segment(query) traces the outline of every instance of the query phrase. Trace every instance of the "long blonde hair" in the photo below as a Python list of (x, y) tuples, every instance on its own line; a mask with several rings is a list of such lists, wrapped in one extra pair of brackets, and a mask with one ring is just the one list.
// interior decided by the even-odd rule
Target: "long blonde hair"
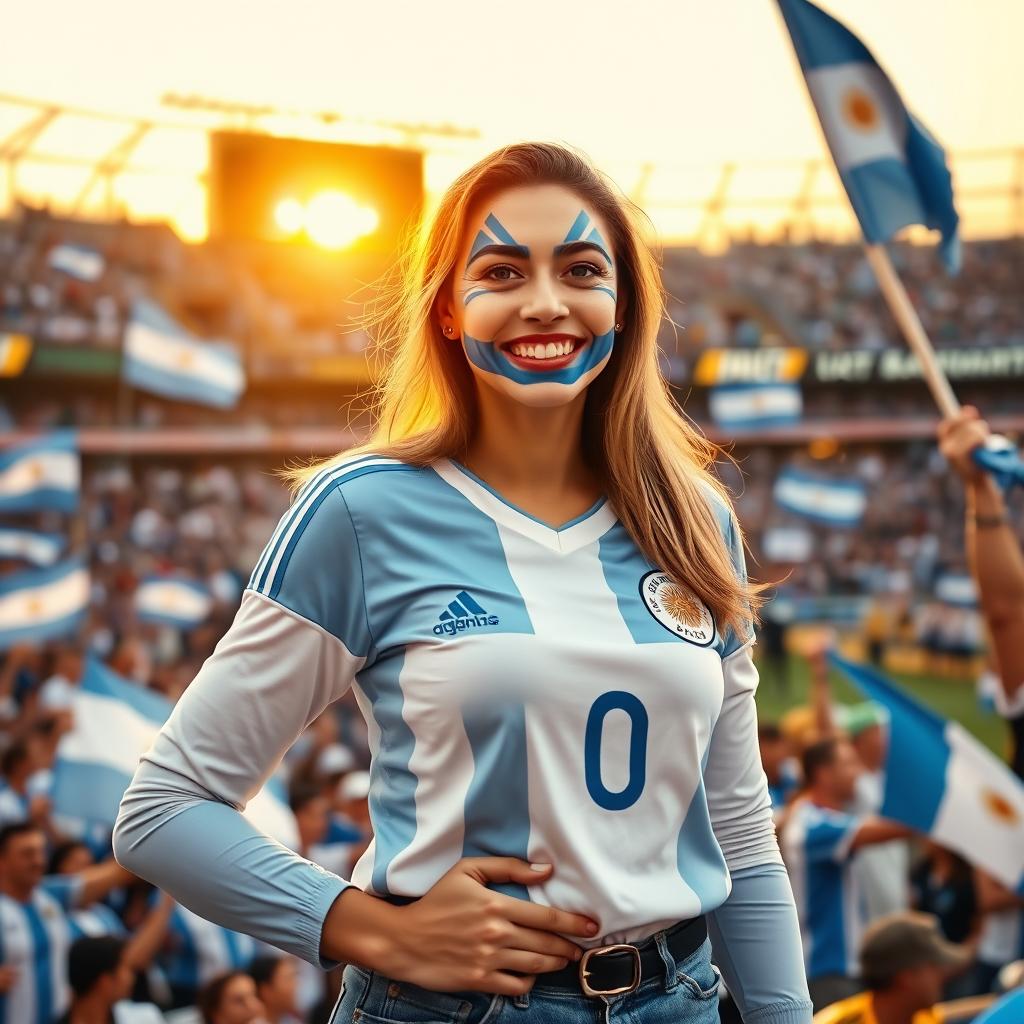
[[(617, 517), (650, 562), (692, 590), (714, 613), (721, 628), (747, 635), (767, 585), (736, 578), (729, 551), (706, 492), (717, 494), (731, 515), (731, 504), (723, 487), (708, 469), (722, 452), (691, 424), (673, 399), (659, 368), (657, 334), (666, 305), (658, 257), (650, 240), (647, 217), (581, 155), (563, 145), (519, 142), (492, 153), (463, 173), (446, 192), (427, 230), (420, 237), (408, 236), (396, 278), (382, 288), (362, 322), (375, 334), (383, 369), (373, 398), (374, 430), (366, 443), (313, 465), (287, 471), (284, 476), (297, 487), (324, 468), (356, 453), (374, 452), (423, 467), (442, 457), (463, 458), (475, 431), (478, 413), (474, 381), (461, 347), (442, 337), (436, 305), (455, 267), (471, 206), (507, 188), (533, 184), (561, 184), (600, 213), (609, 229), (620, 293), (626, 296), (625, 328), (617, 337), (609, 363), (588, 390), (583, 425), (584, 455), (598, 476)], [(743, 544), (739, 526), (734, 522), (736, 544)]]

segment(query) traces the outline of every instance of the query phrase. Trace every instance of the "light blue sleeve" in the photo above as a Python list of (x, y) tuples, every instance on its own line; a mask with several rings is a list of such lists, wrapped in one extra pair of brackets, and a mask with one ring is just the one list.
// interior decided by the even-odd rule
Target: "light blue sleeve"
[(366, 661), (371, 644), (365, 613), (357, 540), (341, 494), (307, 489), (286, 515), (255, 570), (233, 623), (177, 704), (139, 766), (121, 804), (113, 838), (114, 855), (124, 867), (168, 892), (182, 905), (216, 924), (260, 939), (326, 968), (319, 952), (322, 924), (335, 898), (350, 884), (261, 833), (241, 812), (274, 771), (287, 750), (325, 707), (342, 696)]
[(782, 864), (765, 864), (736, 871), (732, 875), (732, 892), (725, 902), (707, 916), (714, 958), (746, 1024), (810, 1024), (813, 1014), (812, 1004), (809, 998), (797, 916), (788, 875)]

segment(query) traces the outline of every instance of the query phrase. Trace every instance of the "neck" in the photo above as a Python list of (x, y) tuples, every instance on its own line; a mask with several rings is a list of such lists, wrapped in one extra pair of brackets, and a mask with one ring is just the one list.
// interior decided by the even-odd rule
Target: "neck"
[(490, 390), (481, 386), (478, 390), (480, 418), (478, 428), (465, 457), (468, 468), (499, 490), (529, 487), (536, 492), (560, 493), (583, 484), (593, 485), (593, 475), (584, 461), (581, 440), (585, 393), (567, 405), (550, 408), (531, 408), (500, 396), (484, 393)]
[(843, 810), (845, 806), (845, 801), (841, 801), (831, 793), (821, 788), (812, 788), (810, 791), (810, 797), (813, 803), (820, 807), (835, 810)]
[(75, 998), (69, 1017), (70, 1024), (110, 1024), (111, 1018), (111, 1008), (109, 1002), (96, 992), (87, 995)]
[(897, 991), (884, 991), (872, 993), (872, 1002), (877, 1024), (912, 1024), (914, 1014), (922, 1007), (908, 1001), (906, 995)]
[(36, 887), (34, 883), (27, 885), (22, 885), (8, 879), (3, 879), (0, 883), (0, 892), (18, 902), (23, 903), (28, 901)]

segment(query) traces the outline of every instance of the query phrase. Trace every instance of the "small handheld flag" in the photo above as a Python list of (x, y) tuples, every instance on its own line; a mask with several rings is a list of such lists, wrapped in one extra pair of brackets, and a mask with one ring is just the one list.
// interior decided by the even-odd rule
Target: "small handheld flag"
[(87, 610), (89, 598), (89, 574), (81, 558), (75, 558), (42, 570), (34, 569), (7, 575), (0, 579), (0, 651), (21, 643), (36, 643), (72, 635), (78, 628)]
[(779, 475), (774, 485), (773, 496), (776, 504), (802, 517), (831, 526), (844, 527), (856, 526), (862, 518), (867, 504), (867, 495), (864, 485), (858, 480), (825, 479), (794, 469), (785, 469)]
[(952, 184), (943, 149), (922, 124), (906, 109), (895, 87), (860, 38), (808, 0), (778, 0), (829, 147), (867, 242), (880, 244), (888, 241), (902, 228), (916, 223), (942, 232), (941, 254), (949, 270), (959, 267), (958, 216), (954, 206)]
[(38, 439), (10, 447), (0, 453), (0, 512), (4, 513), (43, 510), (73, 512), (78, 508), (80, 483), (80, 460), (73, 431), (55, 431)]
[(213, 602), (210, 592), (202, 585), (183, 578), (153, 576), (142, 582), (135, 594), (136, 613), (141, 621), (172, 626), (181, 629), (191, 629), (202, 623), (209, 615)]
[(735, 430), (750, 430), (789, 425), (800, 421), (802, 410), (802, 398), (799, 386), (792, 383), (745, 383), (739, 384), (720, 385), (709, 392), (709, 410), (712, 418), (718, 425)]

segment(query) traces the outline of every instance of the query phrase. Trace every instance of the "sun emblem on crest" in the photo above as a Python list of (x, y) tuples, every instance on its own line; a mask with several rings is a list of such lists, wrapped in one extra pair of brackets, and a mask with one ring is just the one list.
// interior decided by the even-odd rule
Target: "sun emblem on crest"
[(697, 646), (708, 647), (714, 643), (716, 636), (716, 626), (711, 612), (688, 587), (674, 582), (666, 573), (654, 571), (646, 574), (640, 581), (640, 595), (651, 615), (667, 630), (677, 637)]
[(983, 804), (990, 814), (1002, 823), (1013, 825), (1017, 824), (1019, 820), (1018, 812), (1011, 802), (995, 790), (985, 789), (981, 793)]

